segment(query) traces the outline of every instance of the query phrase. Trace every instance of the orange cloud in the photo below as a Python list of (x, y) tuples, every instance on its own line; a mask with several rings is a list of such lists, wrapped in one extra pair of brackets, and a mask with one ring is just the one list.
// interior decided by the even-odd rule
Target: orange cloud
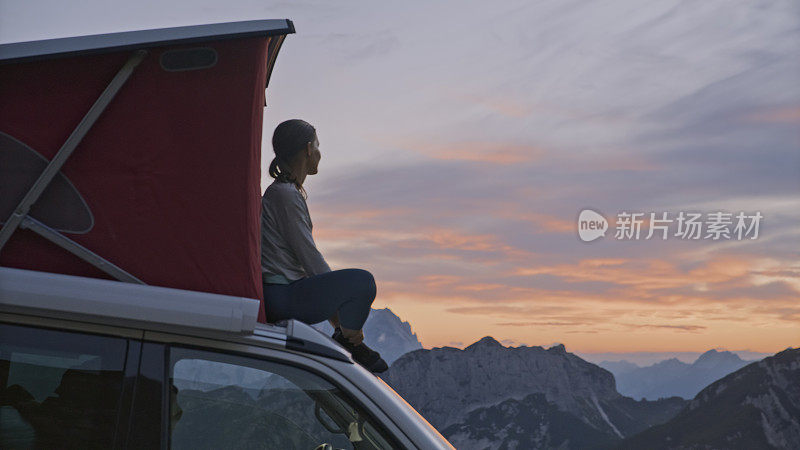
[(464, 278), (459, 276), (447, 275), (425, 275), (418, 277), (418, 282), (426, 285), (430, 287), (434, 287), (447, 286), (452, 285), (462, 280)]
[(536, 266), (516, 269), (515, 274), (521, 276), (544, 274), (554, 275), (572, 281), (603, 281), (631, 287), (642, 287), (648, 290), (696, 286), (699, 283), (718, 283), (735, 280), (749, 274), (755, 266), (752, 256), (737, 257), (724, 256), (705, 262), (700, 267), (687, 271), (681, 271), (675, 263), (662, 259), (592, 259), (582, 260), (575, 264), (563, 264), (547, 266)]
[(478, 162), (490, 164), (505, 165), (535, 161), (547, 154), (543, 149), (534, 146), (511, 143), (484, 141), (466, 141), (439, 145), (427, 143), (418, 143), (411, 148), (434, 159)]
[(747, 259), (728, 257), (726, 258), (719, 258), (709, 261), (703, 266), (688, 272), (689, 277), (693, 280), (701, 280), (707, 283), (717, 283), (736, 279), (744, 276), (754, 271), (754, 264), (751, 257)]
[(476, 291), (480, 292), (489, 290), (502, 289), (507, 288), (507, 286), (502, 284), (492, 283), (479, 283), (475, 284), (468, 284), (462, 285), (457, 287), (458, 290), (467, 291)]
[[(491, 233), (473, 233), (456, 228), (443, 226), (419, 226), (400, 230), (394, 229), (389, 216), (376, 211), (372, 216), (386, 218), (388, 222), (371, 224), (367, 226), (352, 217), (359, 217), (358, 212), (351, 215), (349, 211), (342, 214), (352, 219), (338, 223), (338, 219), (331, 218), (326, 228), (315, 227), (314, 236), (320, 246), (332, 245), (348, 247), (348, 243), (357, 246), (372, 245), (381, 247), (386, 251), (392, 248), (408, 250), (418, 250), (430, 256), (434, 254), (444, 258), (454, 258), (449, 252), (462, 251), (482, 253), (487, 257), (494, 255), (498, 258), (520, 258), (531, 257), (530, 253), (505, 243), (499, 236)], [(481, 257), (473, 255), (473, 260)]]
[(672, 329), (676, 330), (692, 332), (696, 332), (707, 329), (707, 326), (693, 325), (680, 325), (658, 324), (624, 324), (624, 326), (634, 329)]
[(574, 221), (564, 219), (550, 215), (538, 213), (516, 213), (510, 211), (506, 214), (511, 218), (519, 220), (529, 222), (534, 225), (533, 231), (542, 230), (550, 232), (567, 233), (574, 234), (576, 231), (576, 226)]
[(558, 326), (556, 327), (565, 326), (571, 326), (585, 325), (585, 323), (576, 321), (564, 322), (543, 322), (505, 322), (497, 323), (497, 325), (502, 326), (519, 326), (523, 327), (534, 326)]
[(465, 100), (478, 104), (487, 108), (492, 111), (511, 118), (520, 118), (529, 116), (533, 109), (529, 106), (508, 98), (482, 96), (467, 94), (462, 94), (459, 97)]
[[(441, 345), (456, 337), (464, 342), (472, 342), (486, 334), (532, 345), (556, 341), (564, 342), (575, 351), (614, 349), (621, 351), (648, 350), (677, 350), (703, 351), (718, 345), (759, 348), (764, 351), (775, 351), (800, 339), (800, 308), (795, 307), (797, 296), (773, 296), (766, 305), (757, 306), (747, 294), (718, 298), (714, 292), (723, 288), (734, 293), (740, 288), (752, 288), (751, 275), (759, 265), (757, 258), (746, 255), (721, 255), (685, 269), (672, 262), (637, 258), (591, 258), (572, 264), (559, 264), (525, 269), (527, 273), (546, 273), (559, 276), (565, 280), (563, 289), (553, 290), (507, 286), (468, 277), (429, 275), (422, 279), (430, 281), (427, 285), (399, 284), (390, 303), (401, 301), (413, 315), (417, 299), (428, 308), (440, 308), (436, 324), (425, 321), (415, 328), (430, 345)], [(589, 293), (572, 289), (570, 284), (611, 278), (623, 286), (611, 294), (607, 292)], [(479, 320), (481, 332), (473, 338), (468, 325)], [(433, 337), (440, 335), (443, 321), (449, 324), (445, 328), (453, 332), (440, 340)], [(694, 289), (701, 281), (712, 287), (706, 290)], [(504, 318), (511, 320), (487, 322), (489, 318)], [(666, 258), (679, 260), (677, 255), (662, 255)], [(486, 278), (502, 276), (491, 271)]]
[[(643, 351), (676, 350), (701, 351), (718, 346), (751, 348), (772, 352), (800, 340), (800, 312), (796, 306), (799, 296), (786, 286), (797, 286), (800, 267), (768, 256), (712, 253), (690, 259), (678, 252), (639, 256), (590, 257), (572, 262), (558, 262), (510, 244), (502, 234), (404, 220), (421, 212), (397, 207), (368, 209), (336, 205), (315, 215), (315, 238), (332, 265), (340, 267), (364, 267), (375, 273), (379, 291), (374, 307), (387, 306), (410, 322), (425, 346), (445, 345), (454, 341), (470, 343), (486, 335), (532, 345), (564, 342), (571, 351)], [(485, 214), (506, 221), (524, 221), (532, 232), (575, 233), (573, 219), (522, 209), (511, 200), (486, 206)], [(457, 220), (465, 211), (432, 211), (437, 219)]]
[(791, 106), (787, 107), (784, 107), (765, 110), (745, 116), (745, 120), (752, 122), (777, 123), (791, 123), (800, 124), (800, 106)]
[(477, 162), (498, 165), (508, 165), (536, 161), (551, 154), (545, 148), (529, 143), (483, 140), (458, 140), (443, 142), (438, 138), (431, 139), (409, 138), (405, 136), (368, 136), (368, 139), (380, 144), (410, 150), (430, 158), (442, 160)]
[(442, 249), (451, 249), (481, 251), (496, 251), (503, 246), (494, 234), (475, 234), (465, 233), (458, 230), (447, 228), (428, 228), (421, 231), (420, 238), (429, 242)]

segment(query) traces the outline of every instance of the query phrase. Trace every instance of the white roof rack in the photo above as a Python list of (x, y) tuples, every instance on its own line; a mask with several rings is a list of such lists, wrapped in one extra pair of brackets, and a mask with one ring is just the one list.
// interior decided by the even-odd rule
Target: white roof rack
[(0, 312), (17, 313), (59, 318), (94, 317), (98, 318), (132, 320), (144, 325), (153, 324), (204, 329), (242, 334), (253, 334), (261, 302), (254, 299), (106, 280), (0, 267)]

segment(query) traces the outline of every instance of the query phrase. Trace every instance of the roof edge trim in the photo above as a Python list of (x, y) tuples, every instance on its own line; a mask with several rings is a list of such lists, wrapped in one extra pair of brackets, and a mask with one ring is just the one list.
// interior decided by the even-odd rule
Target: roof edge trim
[(3, 267), (0, 267), (0, 312), (36, 315), (57, 318), (78, 318), (91, 322), (97, 319), (120, 319), (142, 324), (145, 328), (155, 325), (174, 327), (185, 327), (245, 335), (253, 334), (260, 306), (260, 300), (216, 294), (144, 285)]
[(285, 35), (295, 33), (294, 23), (287, 19), (269, 19), (165, 28), (133, 31), (32, 41), (4, 44), (0, 45), (0, 64), (18, 63), (46, 59), (157, 47), (163, 46), (258, 36)]

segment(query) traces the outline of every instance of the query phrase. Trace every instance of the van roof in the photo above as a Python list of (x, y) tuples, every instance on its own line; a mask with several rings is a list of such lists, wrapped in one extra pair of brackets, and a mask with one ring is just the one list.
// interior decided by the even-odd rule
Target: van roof
[(287, 19), (270, 19), (166, 28), (122, 32), (12, 43), (0, 45), (0, 64), (21, 62), (34, 60), (110, 52), (207, 41), (258, 36), (284, 35), (296, 32), (292, 21)]
[(4, 267), (0, 267), (0, 313), (21, 314), (58, 319), (66, 319), (105, 325), (114, 325), (147, 330), (189, 334), (202, 337), (226, 336), (235, 337), (268, 337), (283, 340), (287, 349), (320, 355), (352, 363), (351, 358), (331, 340), (307, 324), (294, 320), (287, 321), (280, 326), (257, 323), (260, 304), (258, 300), (239, 297), (67, 275)]

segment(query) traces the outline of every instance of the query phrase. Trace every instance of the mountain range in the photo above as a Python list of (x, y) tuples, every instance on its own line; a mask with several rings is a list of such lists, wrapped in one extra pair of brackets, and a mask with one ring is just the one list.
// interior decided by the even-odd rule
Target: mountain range
[(606, 447), (657, 424), (664, 423), (680, 411), (687, 402), (679, 398), (664, 399), (657, 401), (636, 401), (618, 394), (612, 373), (569, 353), (562, 344), (546, 349), (539, 347), (506, 347), (490, 337), (485, 337), (462, 350), (451, 347), (415, 350), (400, 357), (381, 377), (437, 428), (458, 448), (569, 448)]
[(751, 362), (743, 360), (733, 353), (726, 351), (709, 350), (701, 355), (693, 364), (687, 364), (674, 358), (665, 360), (647, 367), (639, 367), (627, 361), (603, 361), (599, 365), (615, 375), (617, 391), (623, 395), (638, 399), (642, 398), (652, 400), (676, 396), (686, 399), (692, 399), (702, 389), (712, 382), (721, 378), (743, 367)]
[[(373, 310), (364, 328), (367, 344), (381, 352), (392, 366), (381, 377), (400, 394), (459, 449), (551, 448), (568, 449), (708, 449), (800, 448), (800, 350), (788, 350), (750, 365), (732, 352), (711, 350), (702, 354), (691, 365), (672, 358), (643, 368), (628, 361), (604, 361), (598, 366), (570, 353), (561, 344), (550, 347), (505, 347), (492, 337), (485, 337), (462, 350), (454, 347), (423, 349), (411, 327), (387, 309)], [(328, 334), (332, 333), (330, 325), (323, 323), (314, 326)]]
[(671, 449), (675, 448), (688, 449), (765, 449), (769, 448), (800, 449), (800, 349), (788, 349), (773, 356), (751, 364), (707, 386), (677, 415), (670, 421), (647, 430), (622, 442), (621, 449)]

